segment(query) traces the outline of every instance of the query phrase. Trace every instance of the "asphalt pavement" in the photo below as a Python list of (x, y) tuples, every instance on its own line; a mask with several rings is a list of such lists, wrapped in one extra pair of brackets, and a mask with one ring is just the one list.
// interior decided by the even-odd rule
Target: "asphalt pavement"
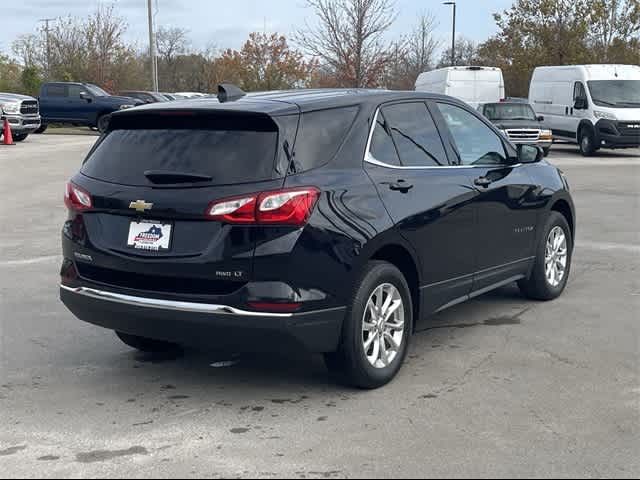
[(411, 477), (640, 477), (640, 150), (609, 151), (590, 159), (581, 157), (574, 146), (556, 146), (548, 159), (567, 172), (577, 207), (577, 239), (571, 279), (563, 297), (547, 304), (525, 300), (514, 287), (506, 287), (430, 318), (428, 329), (415, 335), (407, 363), (393, 384), (373, 392), (359, 392), (340, 385), (328, 376), (319, 356), (241, 356), (233, 366), (217, 353), (186, 350), (182, 355), (152, 356), (134, 352), (119, 342), (112, 333), (77, 321), (58, 300), (58, 271), (60, 263), (60, 229), (66, 214), (62, 199), (66, 180), (77, 170), (94, 137), (40, 135), (14, 147), (0, 146), (0, 409), (0, 471), (7, 477), (50, 478), (75, 477), (260, 477), (264, 478)]

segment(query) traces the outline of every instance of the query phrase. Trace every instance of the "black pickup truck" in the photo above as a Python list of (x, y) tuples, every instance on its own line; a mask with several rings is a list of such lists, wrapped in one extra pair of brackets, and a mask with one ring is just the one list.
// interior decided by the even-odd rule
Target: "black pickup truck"
[(97, 128), (100, 132), (104, 132), (108, 125), (110, 114), (116, 111), (136, 106), (144, 103), (139, 100), (128, 97), (111, 95), (96, 85), (86, 83), (53, 82), (43, 84), (40, 94), (40, 112), (42, 119), (42, 125), (37, 132), (42, 133), (50, 123), (62, 123)]

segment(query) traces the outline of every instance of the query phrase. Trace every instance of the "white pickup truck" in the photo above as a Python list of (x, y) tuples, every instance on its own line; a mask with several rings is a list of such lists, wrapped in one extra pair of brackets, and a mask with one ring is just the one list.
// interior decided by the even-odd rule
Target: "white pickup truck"
[(3, 119), (0, 122), (0, 134), (4, 129), (4, 119), (8, 119), (14, 141), (19, 142), (24, 140), (32, 133), (39, 129), (41, 125), (41, 118), (39, 112), (39, 105), (38, 100), (32, 97), (23, 95), (0, 92), (0, 115)]

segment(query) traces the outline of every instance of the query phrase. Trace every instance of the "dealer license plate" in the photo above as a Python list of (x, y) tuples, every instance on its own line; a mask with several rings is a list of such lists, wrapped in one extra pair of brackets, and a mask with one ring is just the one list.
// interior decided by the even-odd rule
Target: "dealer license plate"
[(166, 251), (170, 250), (171, 241), (171, 237), (173, 226), (167, 223), (148, 220), (131, 221), (129, 232), (127, 245), (132, 248), (140, 250), (157, 251)]

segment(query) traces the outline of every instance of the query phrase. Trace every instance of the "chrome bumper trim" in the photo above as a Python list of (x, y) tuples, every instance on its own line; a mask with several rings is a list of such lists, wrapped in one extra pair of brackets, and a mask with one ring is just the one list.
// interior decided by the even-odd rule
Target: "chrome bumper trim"
[(134, 306), (188, 312), (233, 315), (242, 316), (261, 317), (291, 318), (294, 314), (292, 313), (268, 313), (247, 311), (224, 305), (198, 303), (173, 301), (125, 295), (106, 291), (83, 287), (70, 287), (60, 284), (60, 288), (69, 292), (87, 297), (99, 299)]

